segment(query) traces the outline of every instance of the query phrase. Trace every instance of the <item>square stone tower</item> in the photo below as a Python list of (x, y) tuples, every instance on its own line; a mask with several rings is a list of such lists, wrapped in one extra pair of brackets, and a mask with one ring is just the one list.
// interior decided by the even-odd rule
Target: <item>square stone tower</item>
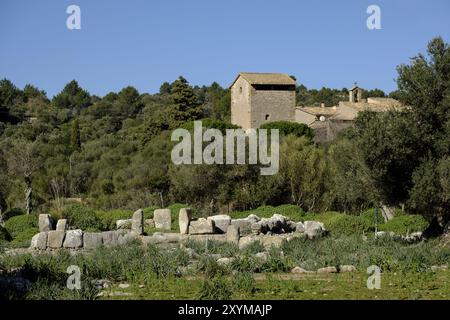
[(276, 121), (295, 121), (296, 85), (296, 81), (287, 74), (271, 73), (240, 73), (236, 78), (231, 86), (231, 123), (241, 126), (245, 130), (252, 128), (258, 128), (264, 123)]

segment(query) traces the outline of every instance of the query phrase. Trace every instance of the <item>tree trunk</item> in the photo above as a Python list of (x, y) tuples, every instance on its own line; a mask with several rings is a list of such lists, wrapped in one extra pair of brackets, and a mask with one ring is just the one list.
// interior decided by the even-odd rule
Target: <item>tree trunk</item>
[(382, 217), (383, 215), (384, 222), (386, 222), (394, 218), (394, 209), (383, 204), (380, 205), (380, 206)]
[(32, 185), (30, 176), (25, 178), (26, 186), (25, 194), (26, 208), (26, 214), (31, 214), (32, 210), (33, 210), (32, 205)]

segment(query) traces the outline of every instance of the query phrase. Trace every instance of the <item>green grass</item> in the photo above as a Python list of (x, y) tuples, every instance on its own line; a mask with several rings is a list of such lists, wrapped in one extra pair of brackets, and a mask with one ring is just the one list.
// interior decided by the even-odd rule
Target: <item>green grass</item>
[(344, 274), (306, 275), (278, 274), (280, 273), (259, 275), (254, 276), (253, 281), (247, 276), (240, 274), (230, 277), (215, 278), (211, 279), (199, 277), (191, 278), (174, 278), (163, 281), (157, 281), (146, 283), (144, 288), (140, 288), (136, 284), (125, 290), (116, 288), (108, 289), (106, 293), (121, 291), (130, 295), (112, 297), (106, 295), (100, 299), (153, 299), (157, 300), (188, 299), (244, 299), (258, 300), (263, 299), (271, 300), (350, 299), (356, 300), (363, 299), (377, 300), (388, 299), (437, 299), (446, 300), (450, 299), (450, 271), (435, 273), (386, 273), (381, 275), (381, 288), (371, 290), (366, 287), (367, 275), (363, 273)]

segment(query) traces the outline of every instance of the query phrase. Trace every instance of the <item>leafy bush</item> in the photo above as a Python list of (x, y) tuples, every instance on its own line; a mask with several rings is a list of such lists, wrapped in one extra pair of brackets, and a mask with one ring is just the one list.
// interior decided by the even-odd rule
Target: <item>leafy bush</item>
[(27, 230), (32, 229), (38, 230), (38, 217), (35, 215), (18, 215), (8, 219), (5, 223), (5, 227), (13, 239), (15, 238), (21, 233)]
[(22, 215), (26, 214), (25, 213), (22, 209), (18, 208), (13, 208), (9, 210), (7, 210), (4, 214), (4, 219), (7, 220), (15, 216)]
[(105, 211), (97, 211), (97, 215), (101, 221), (102, 229), (103, 230), (115, 230), (116, 228), (116, 222), (117, 220), (126, 219), (130, 219), (132, 216), (133, 212), (130, 210), (123, 210), (117, 209), (119, 210)]
[(0, 225), (0, 242), (3, 241), (10, 241), (11, 239), (11, 237), (9, 233), (5, 228)]
[(313, 131), (311, 128), (304, 124), (285, 121), (276, 121), (270, 122), (264, 124), (259, 127), (262, 129), (278, 129), (281, 136), (282, 135), (294, 135), (298, 137), (305, 136), (310, 139), (312, 139), (314, 135)]
[(410, 215), (406, 214), (404, 215), (396, 216), (392, 219), (381, 225), (380, 225), (379, 229), (383, 231), (393, 232), (396, 234), (406, 235), (405, 234), (419, 231), (423, 231), (428, 225), (428, 222), (420, 215)]
[(89, 208), (79, 204), (72, 204), (64, 207), (62, 215), (63, 218), (67, 219), (67, 223), (72, 227), (81, 229), (84, 231), (98, 231), (102, 229), (102, 220), (98, 216), (95, 210)]
[(19, 233), (15, 235), (14, 239), (11, 241), (10, 245), (15, 248), (26, 248), (30, 247), (32, 237), (39, 232), (39, 229), (33, 227), (20, 232)]
[(306, 214), (302, 219), (304, 221), (311, 220), (318, 221), (324, 223), (326, 229), (330, 231), (334, 235), (353, 235), (351, 234), (359, 235), (363, 233), (367, 233), (374, 230), (373, 224), (369, 223), (369, 219), (363, 219), (362, 217), (336, 212), (327, 212), (323, 213), (317, 214), (310, 213)]
[(218, 277), (213, 277), (212, 279), (208, 279), (203, 282), (199, 291), (197, 295), (197, 299), (202, 300), (229, 300), (232, 295), (233, 289), (232, 285), (228, 282), (226, 278), (220, 276)]

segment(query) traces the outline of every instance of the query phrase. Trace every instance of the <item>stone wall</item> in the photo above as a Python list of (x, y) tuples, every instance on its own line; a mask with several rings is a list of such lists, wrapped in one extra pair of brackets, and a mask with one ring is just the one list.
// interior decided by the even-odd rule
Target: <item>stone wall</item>
[(79, 229), (73, 230), (67, 230), (67, 221), (62, 219), (57, 222), (59, 229), (53, 230), (53, 223), (48, 215), (41, 215), (38, 220), (43, 221), (40, 225), (40, 232), (32, 237), (31, 248), (40, 250), (75, 249), (94, 249), (101, 246), (125, 245), (134, 242), (146, 245), (173, 244), (178, 244), (188, 241), (213, 241), (234, 243), (242, 248), (255, 241), (259, 242), (266, 247), (273, 245), (278, 246), (285, 242), (299, 237), (314, 238), (326, 235), (327, 231), (322, 223), (313, 221), (297, 222), (292, 221), (287, 217), (275, 213), (271, 218), (260, 218), (255, 215), (250, 215), (246, 218), (234, 219), (227, 215), (218, 215), (192, 220), (190, 208), (182, 208), (179, 213), (179, 220), (180, 232), (167, 232), (170, 228), (171, 214), (170, 209), (156, 209), (152, 221), (156, 228), (166, 232), (157, 232), (151, 235), (144, 235), (144, 218), (142, 209), (136, 210), (131, 220), (117, 220), (117, 230), (100, 232), (85, 232)]

